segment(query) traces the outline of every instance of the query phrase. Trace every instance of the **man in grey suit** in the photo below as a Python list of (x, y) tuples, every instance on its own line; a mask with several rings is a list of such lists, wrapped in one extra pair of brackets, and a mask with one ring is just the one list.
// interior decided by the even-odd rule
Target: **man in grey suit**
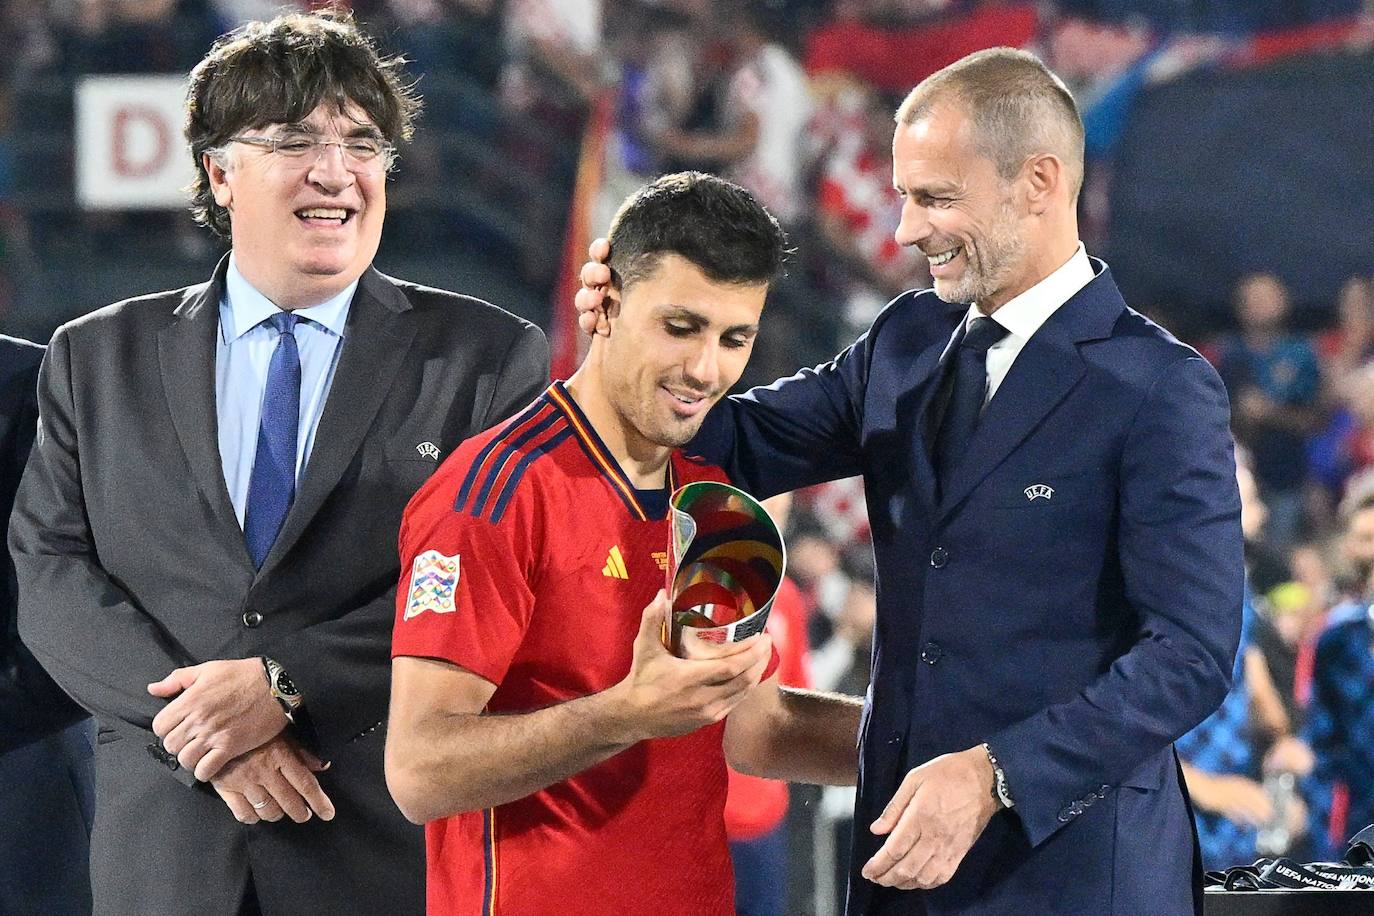
[(382, 758), (400, 512), (411, 495), (452, 447), (531, 400), (547, 382), (547, 344), (537, 328), (484, 302), (388, 278), (372, 267), (385, 213), (385, 182), (396, 142), (408, 138), (417, 103), (402, 80), (399, 60), (383, 60), (347, 17), (319, 12), (254, 23), (221, 39), (190, 76), (186, 132), (198, 171), (194, 207), (198, 219), (230, 239), (233, 248), (207, 283), (114, 304), (58, 329), (39, 378), (39, 434), (18, 497), (9, 538), (19, 581), (19, 632), (56, 681), (98, 718), (97, 814), (91, 854), (95, 911), (102, 914), (420, 913), (423, 907), (423, 835), (396, 811), (384, 785)]

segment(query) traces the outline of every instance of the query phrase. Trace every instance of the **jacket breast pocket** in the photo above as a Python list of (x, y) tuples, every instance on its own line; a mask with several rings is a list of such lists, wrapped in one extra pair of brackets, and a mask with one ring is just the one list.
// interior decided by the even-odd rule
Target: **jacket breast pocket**
[(403, 462), (423, 462), (432, 469), (436, 467), (443, 456), (441, 439), (437, 436), (427, 437), (423, 432), (407, 435), (393, 436), (386, 444), (384, 454), (388, 461)]
[(415, 435), (402, 438), (394, 437), (388, 442), (383, 452), (387, 474), (411, 492), (417, 490), (436, 470), (443, 456), (438, 438), (430, 439), (421, 438), (417, 441)]
[(1030, 512), (1045, 512), (1072, 506), (1100, 506), (1114, 499), (1115, 492), (1112, 479), (1103, 472), (1094, 470), (1064, 475), (1046, 475), (1024, 474), (1003, 478), (990, 502), (999, 508), (1021, 509)]

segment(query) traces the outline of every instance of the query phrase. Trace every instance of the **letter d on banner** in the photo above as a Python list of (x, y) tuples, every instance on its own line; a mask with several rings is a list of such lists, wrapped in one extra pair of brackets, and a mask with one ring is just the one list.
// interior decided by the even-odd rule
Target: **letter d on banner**
[(75, 101), (75, 151), (77, 199), (83, 208), (108, 210), (181, 209), (189, 203), (184, 188), (193, 180), (194, 166), (181, 138), (185, 81), (181, 75), (161, 76), (95, 76), (82, 79), (77, 83)]
[(111, 159), (114, 173), (121, 178), (142, 178), (156, 175), (165, 165), (170, 148), (169, 127), (162, 112), (155, 108), (139, 104), (121, 105), (115, 110), (113, 119)]

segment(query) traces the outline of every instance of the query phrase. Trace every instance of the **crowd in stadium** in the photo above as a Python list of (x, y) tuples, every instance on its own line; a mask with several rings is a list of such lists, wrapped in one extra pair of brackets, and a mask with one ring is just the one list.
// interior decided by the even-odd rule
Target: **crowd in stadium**
[[(404, 54), (426, 105), (415, 142), (402, 149), (386, 242), (423, 260), (450, 256), (497, 264), (520, 301), (496, 303), (554, 331), (572, 323), (573, 270), (627, 194), (659, 174), (688, 169), (719, 173), (749, 189), (783, 224), (795, 249), (787, 275), (774, 286), (746, 383), (765, 382), (826, 359), (865, 330), (887, 302), (904, 290), (931, 285), (924, 258), (893, 241), (899, 214), (892, 188), (892, 113), (909, 86), (972, 49), (995, 45), (1033, 47), (1071, 86), (1088, 120), (1088, 180), (1079, 209), (1087, 247), (1110, 237), (1111, 168), (1125, 116), (1119, 100), (1142, 83), (1226, 57), (1257, 36), (1287, 36), (1292, 52), (1367, 55), (1374, 42), (1374, 5), (1356, 1), (1168, 3), (1068, 0), (1046, 5), (945, 0), (786, 0), (752, 4), (689, 0), (354, 0), (349, 6), (385, 49)], [(1248, 580), (1245, 626), (1234, 687), (1220, 710), (1178, 743), (1209, 868), (1278, 852), (1306, 860), (1338, 857), (1348, 836), (1374, 818), (1374, 502), (1374, 254), (1365, 272), (1330, 278), (1335, 300), (1298, 310), (1292, 285), (1263, 265), (1233, 281), (1229, 315), (1190, 302), (1146, 303), (1210, 360), (1227, 386), (1240, 456)], [(67, 314), (38, 313), (24, 298), (25, 278), (51, 269), (48, 252), (88, 235), (94, 250), (128, 234), (207, 266), (219, 254), (182, 214), (81, 214), (74, 209), (65, 170), (71, 153), (70, 127), (26, 104), (55, 97), (83, 74), (187, 72), (222, 32), (303, 4), (266, 0), (0, 0), (0, 310), (0, 329), (42, 329), (142, 288), (102, 289), (98, 300), (61, 303)], [(859, 696), (867, 686), (874, 619), (871, 540), (860, 483), (849, 479), (795, 493), (788, 528), (790, 590), (775, 619), (785, 681)], [(850, 790), (806, 787), (785, 791), (741, 782), (726, 813), (740, 869), (741, 913), (831, 912), (843, 898)], [(582, 210), (572, 205), (589, 174), (596, 179)], [(1364, 175), (1363, 190), (1374, 201), (1374, 176)]]

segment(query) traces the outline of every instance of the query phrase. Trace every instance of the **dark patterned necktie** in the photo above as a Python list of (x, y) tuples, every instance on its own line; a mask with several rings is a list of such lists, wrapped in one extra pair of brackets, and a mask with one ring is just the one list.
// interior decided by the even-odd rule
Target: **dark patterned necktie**
[(255, 458), (250, 477), (243, 534), (255, 567), (260, 569), (279, 533), (294, 498), (295, 489), (301, 382), (301, 365), (294, 329), (299, 319), (289, 312), (281, 312), (266, 320), (278, 331), (277, 344), (270, 361), (262, 408)]
[(989, 317), (976, 317), (970, 324), (954, 356), (953, 379), (950, 395), (936, 439), (935, 464), (938, 480), (944, 484), (967, 450), (977, 425), (987, 392), (986, 358), (988, 350), (1009, 332)]

